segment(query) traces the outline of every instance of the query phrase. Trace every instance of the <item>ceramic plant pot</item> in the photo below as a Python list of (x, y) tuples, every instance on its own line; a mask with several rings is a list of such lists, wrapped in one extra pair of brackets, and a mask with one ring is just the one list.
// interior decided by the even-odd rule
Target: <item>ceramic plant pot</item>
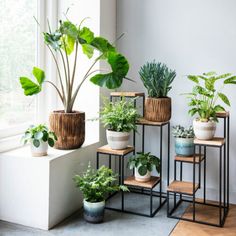
[(75, 111), (71, 113), (66, 113), (63, 111), (54, 111), (54, 112), (50, 114), (50, 119), (49, 117), (50, 125), (50, 129), (55, 132), (56, 135), (58, 139), (55, 143), (55, 148), (64, 150), (71, 149), (76, 149), (80, 147), (81, 147), (84, 142), (85, 138), (85, 113), (83, 112)]
[(38, 157), (45, 156), (47, 155), (48, 147), (48, 143), (41, 140), (40, 141), (40, 145), (39, 147), (35, 147), (31, 141), (31, 152), (33, 157)]
[(128, 148), (127, 147), (129, 143), (130, 132), (119, 132), (108, 130), (106, 130), (106, 135), (108, 144), (110, 148), (116, 150)]
[(193, 126), (195, 135), (197, 139), (204, 140), (209, 140), (213, 139), (213, 138), (215, 134), (216, 126), (216, 122), (212, 121), (204, 122), (202, 122), (198, 120), (194, 119), (193, 122)]
[(163, 98), (153, 98), (149, 97), (145, 99), (145, 115), (144, 115), (146, 120), (154, 121), (159, 122), (165, 122), (170, 120), (171, 116), (171, 98), (167, 97)]
[(193, 156), (194, 152), (194, 145), (193, 140), (195, 139), (191, 138), (175, 138), (175, 149), (176, 155), (183, 156)]
[(89, 202), (85, 200), (83, 201), (84, 211), (84, 218), (87, 222), (94, 223), (99, 223), (103, 221), (104, 217), (105, 201), (98, 202), (94, 203)]
[(143, 176), (139, 174), (138, 170), (139, 169), (135, 168), (135, 180), (139, 182), (148, 182), (150, 180), (151, 176), (151, 172), (149, 171), (147, 171), (146, 175)]

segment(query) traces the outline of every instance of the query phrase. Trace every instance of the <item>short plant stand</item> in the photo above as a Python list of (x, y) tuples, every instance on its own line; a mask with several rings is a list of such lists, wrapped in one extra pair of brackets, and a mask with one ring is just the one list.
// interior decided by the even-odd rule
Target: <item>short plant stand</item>
[[(175, 157), (174, 174), (174, 181), (168, 186), (167, 193), (167, 217), (193, 222), (214, 226), (223, 227), (226, 218), (229, 210), (229, 112), (219, 113), (218, 112), (217, 117), (224, 120), (224, 138), (216, 137), (212, 140), (202, 140), (194, 139), (194, 156), (190, 157)], [(206, 171), (207, 161), (207, 148), (215, 148), (218, 150), (218, 161), (219, 165), (218, 174), (219, 178), (218, 201), (208, 201), (206, 194)], [(189, 182), (183, 181), (182, 175), (183, 167), (182, 168), (183, 163), (192, 164), (193, 170), (193, 181)], [(181, 216), (177, 216), (179, 207), (184, 203), (188, 203), (187, 209), (183, 212)], [(203, 199), (196, 199), (196, 192), (203, 186)], [(177, 180), (176, 171), (176, 163), (180, 162), (180, 171), (179, 180)], [(201, 179), (201, 165), (204, 164), (203, 169), (203, 182)], [(197, 177), (196, 166), (198, 166), (198, 175)], [(208, 215), (209, 211), (214, 217)], [(172, 199), (172, 207), (169, 205)], [(216, 156), (214, 161), (217, 161)]]

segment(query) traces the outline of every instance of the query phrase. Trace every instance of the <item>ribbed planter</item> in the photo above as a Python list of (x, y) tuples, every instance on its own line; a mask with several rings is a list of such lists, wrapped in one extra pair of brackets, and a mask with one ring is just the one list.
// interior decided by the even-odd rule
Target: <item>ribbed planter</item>
[(99, 223), (103, 221), (104, 217), (105, 201), (93, 203), (89, 202), (85, 200), (83, 201), (84, 211), (84, 218), (87, 222), (94, 223)]
[(193, 140), (195, 139), (191, 138), (175, 138), (175, 149), (176, 155), (183, 156), (192, 156), (194, 153), (194, 145)]
[(128, 148), (127, 147), (129, 143), (130, 132), (119, 132), (108, 130), (106, 130), (107, 141), (110, 148), (116, 150)]
[(149, 171), (147, 171), (146, 175), (143, 176), (139, 174), (138, 170), (139, 169), (135, 168), (135, 180), (139, 182), (148, 182), (150, 180), (151, 176), (151, 172)]
[(76, 149), (80, 147), (81, 147), (84, 142), (85, 138), (85, 113), (83, 112), (75, 111), (72, 113), (64, 113), (64, 111), (54, 111), (54, 112), (50, 114), (49, 123), (50, 121), (50, 128), (53, 132), (54, 131), (57, 136), (58, 140), (56, 142), (54, 147), (58, 149), (64, 149), (62, 150), (72, 149)]
[(197, 139), (204, 140), (209, 140), (213, 139), (214, 135), (215, 135), (216, 127), (216, 122), (212, 121), (204, 122), (194, 119), (193, 122), (193, 126), (195, 135)]
[(153, 98), (149, 97), (145, 99), (145, 119), (150, 121), (163, 122), (169, 121), (171, 117), (171, 98), (167, 97), (163, 98)]
[(40, 141), (40, 145), (39, 147), (35, 147), (31, 141), (31, 153), (33, 157), (39, 157), (46, 156), (47, 154), (48, 147), (48, 143), (41, 140)]

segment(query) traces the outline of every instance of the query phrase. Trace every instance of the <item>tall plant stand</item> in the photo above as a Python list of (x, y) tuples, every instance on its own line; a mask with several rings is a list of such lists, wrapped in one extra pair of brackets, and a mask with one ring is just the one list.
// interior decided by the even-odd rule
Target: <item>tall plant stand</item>
[[(212, 140), (202, 140), (194, 139), (194, 156), (189, 158), (185, 157), (175, 157), (174, 180), (168, 187), (167, 192), (167, 217), (193, 222), (214, 226), (223, 227), (229, 210), (229, 115), (228, 111), (223, 113), (218, 113), (217, 116), (219, 119), (223, 119), (224, 129), (223, 133), (224, 137), (216, 137)], [(218, 174), (219, 178), (218, 201), (208, 201), (206, 195), (206, 187), (207, 161), (209, 161), (206, 154), (208, 148), (214, 148), (218, 150), (218, 160), (216, 156), (213, 161), (218, 161), (219, 165)], [(184, 162), (192, 165), (192, 171), (193, 173), (192, 182), (183, 181), (182, 174), (183, 168), (182, 166)], [(214, 211), (218, 218), (217, 222), (213, 222), (211, 218), (208, 219), (207, 214), (209, 210), (205, 210), (204, 213), (200, 212), (197, 208), (198, 205), (202, 206), (211, 207), (211, 210)], [(177, 209), (181, 206), (184, 201), (190, 204), (182, 216), (176, 216)], [(203, 200), (196, 199), (196, 193), (203, 185)], [(176, 171), (176, 163), (180, 161), (180, 175), (179, 180), (177, 180)], [(203, 169), (203, 182), (201, 179), (201, 165), (204, 164)], [(169, 205), (172, 199), (172, 207)], [(196, 167), (198, 165), (198, 172), (197, 174)], [(176, 199), (178, 196), (178, 202)]]

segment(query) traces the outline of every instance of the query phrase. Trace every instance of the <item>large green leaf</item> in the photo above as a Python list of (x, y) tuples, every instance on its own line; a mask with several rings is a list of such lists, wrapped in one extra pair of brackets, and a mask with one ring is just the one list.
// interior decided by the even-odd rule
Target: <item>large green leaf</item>
[(218, 95), (224, 103), (228, 105), (229, 106), (230, 106), (230, 102), (228, 98), (225, 94), (221, 93), (218, 93)]
[(65, 22), (61, 22), (60, 29), (59, 29), (62, 34), (65, 35), (66, 35), (74, 39), (75, 41), (78, 37), (78, 35), (79, 33), (76, 26), (72, 23), (69, 21), (63, 21)]
[(89, 28), (85, 27), (83, 27), (79, 32), (79, 39), (81, 44), (85, 43), (90, 44), (94, 39), (94, 34)]
[(147, 174), (147, 170), (146, 166), (140, 166), (138, 169), (138, 173), (142, 176), (146, 175)]
[(116, 51), (114, 46), (111, 45), (108, 40), (105, 39), (101, 37), (95, 37), (91, 43), (91, 45), (101, 52), (104, 53), (114, 51), (114, 52)]
[(101, 87), (106, 87), (110, 89), (114, 89), (120, 87), (123, 81), (123, 79), (127, 74), (129, 69), (129, 65), (128, 62), (124, 56), (115, 52), (111, 52), (107, 54), (109, 55), (108, 56), (107, 60), (110, 65), (112, 69), (112, 72), (105, 74), (98, 74), (94, 76), (90, 79), (93, 83), (100, 86)]
[(63, 50), (65, 50), (68, 56), (69, 55), (74, 51), (74, 49), (75, 39), (71, 37), (68, 35), (64, 35), (62, 38), (62, 40), (63, 44), (62, 42), (63, 47), (62, 45)]
[(44, 82), (45, 78), (45, 74), (44, 71), (37, 67), (33, 67), (33, 71), (32, 72), (39, 84), (40, 85)]
[(229, 78), (224, 81), (224, 84), (236, 84), (236, 76), (233, 76)]
[(27, 96), (29, 95), (33, 95), (39, 93), (41, 91), (41, 87), (42, 86), (38, 85), (29, 79), (30, 78), (24, 77), (20, 77), (20, 81), (21, 85), (24, 90), (24, 94)]
[(187, 78), (192, 81), (196, 83), (199, 83), (198, 76), (190, 75), (189, 74)]
[(94, 53), (94, 47), (90, 46), (92, 45), (86, 44), (82, 44), (82, 49), (84, 54), (88, 56), (86, 57), (90, 58), (88, 59), (92, 58), (92, 57)]
[(60, 48), (61, 44), (60, 40), (61, 36), (61, 33), (57, 31), (53, 33), (43, 33), (44, 35), (44, 40), (46, 44), (51, 46), (54, 50), (58, 50)]

